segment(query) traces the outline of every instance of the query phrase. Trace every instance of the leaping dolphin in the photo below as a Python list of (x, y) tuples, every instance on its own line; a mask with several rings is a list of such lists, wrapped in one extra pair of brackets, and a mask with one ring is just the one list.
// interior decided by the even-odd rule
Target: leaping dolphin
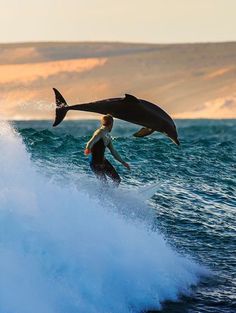
[(61, 94), (57, 89), (53, 88), (55, 94), (56, 104), (56, 117), (53, 125), (54, 127), (61, 123), (69, 110), (75, 110), (93, 112), (103, 114), (109, 114), (116, 118), (143, 126), (139, 131), (134, 134), (135, 137), (143, 137), (149, 135), (155, 131), (157, 131), (166, 134), (170, 138), (178, 145), (180, 144), (178, 138), (176, 127), (171, 117), (163, 110), (158, 106), (145, 100), (139, 99), (132, 95), (126, 94), (124, 98), (114, 98), (101, 100), (88, 103), (79, 104), (68, 106), (65, 100)]

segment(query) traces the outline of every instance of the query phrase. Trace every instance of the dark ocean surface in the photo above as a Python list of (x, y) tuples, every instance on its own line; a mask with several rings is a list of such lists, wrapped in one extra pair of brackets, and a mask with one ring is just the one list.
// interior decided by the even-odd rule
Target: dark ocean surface
[[(0, 313), (22, 313), (33, 312), (80, 313), (150, 312), (181, 313), (193, 312), (232, 313), (236, 311), (236, 120), (176, 120), (181, 146), (177, 147), (166, 137), (157, 133), (145, 138), (136, 138), (131, 135), (139, 128), (124, 122), (116, 121), (112, 133), (115, 147), (132, 168), (130, 172), (119, 164), (107, 153), (107, 157), (117, 169), (123, 179), (119, 191), (109, 189), (100, 191), (83, 151), (86, 143), (94, 131), (99, 125), (99, 121), (65, 121), (56, 128), (51, 128), (51, 122), (41, 121), (15, 122), (11, 124), (15, 130), (2, 131), (2, 160), (6, 165), (2, 175), (1, 189), (5, 192), (0, 199), (0, 246), (5, 256), (0, 268), (5, 274), (0, 285)], [(148, 204), (135, 196), (136, 189), (155, 182), (160, 186)], [(23, 213), (30, 202), (29, 211), (33, 206), (45, 213)], [(142, 207), (142, 216), (137, 223), (138, 207)], [(21, 272), (22, 264), (30, 264)], [(104, 200), (106, 193), (110, 193), (108, 201)], [(146, 213), (152, 221), (145, 221)], [(5, 292), (18, 284), (12, 292)], [(132, 222), (132, 215), (137, 208), (135, 217)], [(31, 279), (25, 281), (29, 271)], [(17, 201), (11, 200), (16, 193)], [(21, 212), (15, 217), (14, 210)], [(9, 199), (8, 190), (13, 190)]]

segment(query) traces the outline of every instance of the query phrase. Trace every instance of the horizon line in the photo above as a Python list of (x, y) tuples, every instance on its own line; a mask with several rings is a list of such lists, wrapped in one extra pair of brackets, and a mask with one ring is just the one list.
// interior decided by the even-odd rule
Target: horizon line
[(234, 40), (205, 41), (201, 41), (181, 42), (183, 41), (177, 42), (150, 42), (132, 41), (106, 40), (90, 41), (89, 39), (88, 41), (84, 40), (81, 41), (77, 40), (68, 40), (70, 41), (64, 40), (50, 40), (28, 41), (0, 42), (0, 45), (8, 45), (27, 44), (45, 44), (49, 43), (68, 44), (75, 43), (73, 44), (80, 43), (99, 43), (103, 44), (107, 43), (120, 44), (131, 44), (135, 45), (139, 44), (150, 45), (183, 45), (190, 44), (188, 45), (195, 44), (210, 44), (231, 43), (236, 43), (236, 39)]

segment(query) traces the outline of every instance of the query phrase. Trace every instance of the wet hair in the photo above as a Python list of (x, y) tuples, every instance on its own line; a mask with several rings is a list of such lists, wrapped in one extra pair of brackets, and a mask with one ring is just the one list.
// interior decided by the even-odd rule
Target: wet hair
[(101, 118), (101, 124), (104, 126), (108, 126), (112, 124), (113, 122), (113, 117), (109, 114), (105, 115)]

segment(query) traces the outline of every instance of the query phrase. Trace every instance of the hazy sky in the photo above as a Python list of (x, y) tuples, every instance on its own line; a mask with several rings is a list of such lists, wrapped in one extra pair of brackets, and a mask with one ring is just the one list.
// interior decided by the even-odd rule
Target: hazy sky
[(236, 0), (39, 0), (0, 0), (0, 42), (45, 41), (102, 41), (155, 42), (182, 42), (217, 41), (236, 41)]

